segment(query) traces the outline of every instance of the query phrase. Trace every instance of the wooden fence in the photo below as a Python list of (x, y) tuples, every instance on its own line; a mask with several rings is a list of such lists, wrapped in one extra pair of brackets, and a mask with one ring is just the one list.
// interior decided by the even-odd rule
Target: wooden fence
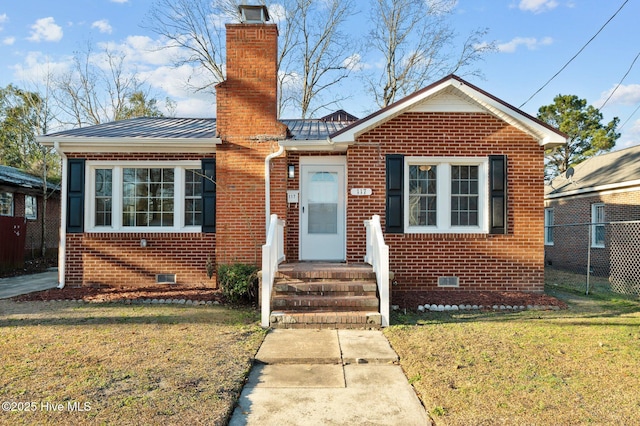
[(26, 222), (24, 217), (18, 217), (0, 216), (0, 272), (24, 268), (24, 261), (26, 237)]

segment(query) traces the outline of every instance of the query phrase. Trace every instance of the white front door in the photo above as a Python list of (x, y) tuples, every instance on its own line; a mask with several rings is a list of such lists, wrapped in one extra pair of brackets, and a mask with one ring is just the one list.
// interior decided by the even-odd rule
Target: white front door
[(344, 261), (346, 257), (346, 251), (345, 224), (346, 220), (345, 199), (345, 176), (346, 162), (344, 157), (301, 157), (300, 174), (301, 178), (300, 225), (300, 260), (313, 260)]

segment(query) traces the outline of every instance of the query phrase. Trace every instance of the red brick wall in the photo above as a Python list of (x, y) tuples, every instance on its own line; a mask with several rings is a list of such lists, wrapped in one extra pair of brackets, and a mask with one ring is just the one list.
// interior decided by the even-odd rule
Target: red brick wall
[[(65, 286), (123, 286), (128, 287), (156, 285), (156, 274), (176, 274), (177, 284), (187, 286), (215, 286), (215, 277), (211, 281), (207, 275), (206, 266), (208, 258), (213, 260), (215, 247), (215, 234), (187, 233), (86, 233), (84, 234), (66, 234), (66, 257)], [(140, 247), (140, 239), (146, 239), (147, 247)]]
[[(390, 249), (390, 269), (395, 272), (396, 290), (437, 289), (438, 276), (458, 276), (461, 290), (544, 291), (543, 198), (543, 150), (535, 140), (517, 129), (487, 114), (471, 113), (406, 113), (362, 135), (347, 153), (348, 182), (347, 221), (347, 262), (361, 262), (365, 253), (365, 231), (363, 222), (374, 214), (381, 215), (384, 230), (385, 204), (385, 154), (403, 154), (409, 156), (449, 157), (454, 156), (485, 157), (492, 154), (502, 154), (508, 156), (508, 235), (471, 234), (385, 234), (385, 240)], [(372, 188), (374, 194), (366, 197), (350, 195), (350, 188)]]
[[(56, 257), (59, 243), (60, 215), (60, 193), (58, 192), (50, 196), (47, 200), (47, 213), (43, 216), (43, 196), (37, 196), (37, 216), (36, 220), (27, 219), (27, 234), (25, 248), (25, 256), (28, 258), (36, 258), (41, 257), (42, 223), (46, 215), (45, 239), (45, 244), (47, 256)], [(19, 194), (22, 202), (20, 215), (24, 215), (24, 194)]]

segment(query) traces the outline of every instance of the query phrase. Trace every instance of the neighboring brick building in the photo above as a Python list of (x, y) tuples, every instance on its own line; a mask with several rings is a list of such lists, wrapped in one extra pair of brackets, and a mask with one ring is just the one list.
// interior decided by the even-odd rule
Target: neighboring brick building
[[(20, 242), (21, 253), (12, 253), (25, 259), (39, 258), (42, 254), (43, 224), (45, 219), (44, 236), (46, 255), (56, 257), (59, 239), (60, 217), (60, 189), (56, 184), (48, 183), (47, 188), (46, 215), (44, 211), (43, 182), (41, 178), (34, 176), (12, 167), (0, 165), (0, 218), (11, 218), (14, 223), (16, 218), (21, 219), (25, 228), (24, 242)], [(9, 219), (4, 222), (0, 223), (1, 239), (5, 249), (11, 251), (16, 247), (15, 234), (9, 230)]]
[[(545, 189), (545, 260), (548, 265), (584, 273), (586, 270), (589, 251), (591, 272), (601, 276), (609, 276), (612, 256), (612, 247), (630, 259), (640, 259), (640, 225), (613, 223), (618, 222), (640, 221), (640, 145), (593, 157), (579, 164), (569, 173), (555, 178)], [(635, 243), (622, 243), (621, 238)]]
[[(466, 290), (504, 290), (542, 292), (544, 271), (543, 218), (543, 150), (566, 143), (565, 135), (459, 78), (452, 75), (359, 121), (343, 111), (318, 119), (288, 120), (276, 118), (276, 89), (277, 27), (269, 24), (242, 23), (227, 26), (227, 80), (217, 86), (217, 119), (140, 118), (40, 136), (41, 143), (58, 146), (65, 153), (64, 192), (66, 285), (155, 283), (158, 275), (174, 274), (178, 283), (196, 285), (207, 282), (206, 262), (225, 263), (239, 261), (260, 264), (267, 219), (272, 212), (285, 220), (285, 253), (288, 262), (311, 261), (361, 263), (365, 253), (365, 220), (380, 214), (390, 252), (390, 265), (398, 290), (441, 289), (438, 278), (447, 277), (446, 285)], [(193, 169), (199, 170), (212, 179), (194, 180)]]

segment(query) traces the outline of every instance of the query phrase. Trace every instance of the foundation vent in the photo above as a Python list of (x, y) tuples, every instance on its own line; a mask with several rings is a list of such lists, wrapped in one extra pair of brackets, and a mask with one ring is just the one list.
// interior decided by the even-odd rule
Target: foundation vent
[(449, 276), (451, 277), (439, 277), (438, 280), (438, 287), (459, 287), (459, 278), (454, 276)]
[(176, 284), (176, 274), (157, 274), (156, 277), (156, 283), (161, 284)]

